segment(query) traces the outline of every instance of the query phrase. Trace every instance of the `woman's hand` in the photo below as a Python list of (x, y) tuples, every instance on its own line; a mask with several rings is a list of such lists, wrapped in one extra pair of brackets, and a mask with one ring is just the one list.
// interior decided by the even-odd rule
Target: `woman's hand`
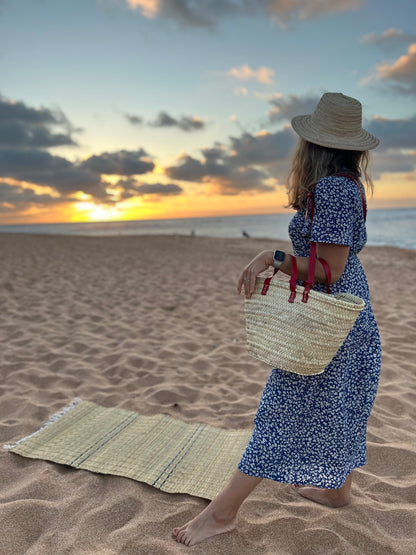
[(239, 295), (244, 287), (245, 298), (251, 298), (255, 288), (256, 276), (266, 270), (269, 266), (273, 265), (273, 251), (262, 251), (245, 267), (239, 279), (237, 288)]

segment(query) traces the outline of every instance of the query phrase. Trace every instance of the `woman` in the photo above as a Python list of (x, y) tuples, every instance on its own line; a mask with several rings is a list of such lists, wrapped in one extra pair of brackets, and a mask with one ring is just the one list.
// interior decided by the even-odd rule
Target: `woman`
[[(349, 292), (364, 299), (366, 303), (348, 337), (323, 374), (305, 376), (274, 369), (265, 388), (255, 419), (254, 431), (237, 469), (224, 489), (194, 520), (173, 531), (176, 541), (193, 546), (209, 537), (235, 528), (237, 512), (242, 503), (263, 478), (291, 484), (297, 493), (313, 501), (332, 507), (340, 507), (349, 503), (353, 469), (366, 464), (366, 425), (376, 394), (380, 369), (381, 349), (378, 331), (370, 303), (367, 281), (357, 255), (366, 243), (365, 215), (366, 209), (364, 188), (358, 180), (362, 174), (371, 188), (372, 184), (367, 174), (368, 150), (376, 147), (380, 141), (361, 127), (361, 103), (340, 93), (325, 93), (312, 115), (296, 116), (291, 125), (300, 137), (289, 178), (289, 204), (297, 210), (289, 226), (289, 233), (297, 263), (299, 280), (307, 280), (310, 241), (317, 242), (317, 257), (325, 259), (331, 270), (331, 293)], [(291, 257), (280, 251), (263, 251), (246, 266), (239, 279), (238, 290), (248, 298), (252, 295), (257, 275), (272, 266), (287, 274), (291, 274)], [(317, 261), (314, 289), (326, 292), (326, 275), (321, 263)], [(313, 191), (315, 211), (312, 226), (306, 198)]]

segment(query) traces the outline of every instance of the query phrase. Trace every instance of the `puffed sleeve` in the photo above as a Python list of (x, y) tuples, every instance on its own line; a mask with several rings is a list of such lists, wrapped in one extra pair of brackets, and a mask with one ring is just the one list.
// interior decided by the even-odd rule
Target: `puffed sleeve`
[(354, 204), (354, 191), (351, 187), (351, 181), (344, 177), (330, 176), (321, 179), (316, 186), (314, 196), (315, 212), (311, 232), (311, 241), (352, 246), (353, 242), (355, 215)]

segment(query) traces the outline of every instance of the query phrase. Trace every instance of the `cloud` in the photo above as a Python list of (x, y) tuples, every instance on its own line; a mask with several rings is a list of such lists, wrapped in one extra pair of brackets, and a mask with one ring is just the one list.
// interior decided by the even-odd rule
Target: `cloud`
[[(0, 96), (0, 147), (35, 148), (46, 148), (65, 145), (74, 146), (77, 144), (70, 135), (75, 131), (63, 113), (57, 110), (55, 111), (45, 108), (32, 108), (21, 102), (15, 102)], [(60, 127), (64, 129), (57, 132), (52, 132), (51, 127)]]
[(63, 197), (55, 197), (48, 194), (36, 194), (35, 191), (29, 188), (18, 185), (12, 185), (8, 183), (0, 182), (0, 212), (14, 212), (17, 210), (21, 211), (35, 205), (47, 205), (60, 204), (69, 200), (73, 201), (73, 199), (66, 199)]
[[(285, 183), (290, 164), (290, 158), (298, 138), (289, 125), (275, 132), (263, 131), (256, 134), (244, 132), (238, 136), (230, 137), (228, 144), (216, 142), (210, 147), (202, 149), (199, 157), (185, 153), (178, 159), (176, 164), (164, 169), (169, 178), (198, 183), (207, 187), (208, 191), (226, 195), (250, 192), (262, 192), (274, 190), (277, 185)], [(388, 119), (377, 116), (365, 123), (364, 127), (381, 139), (381, 146), (374, 154), (374, 173), (377, 178), (383, 173), (407, 173), (415, 170), (416, 158), (416, 115), (407, 119)], [(318, 101), (317, 97), (299, 97), (292, 95), (285, 97), (281, 95), (272, 99), (278, 109), (275, 117), (282, 121), (289, 120), (295, 115), (312, 112)]]
[(133, 125), (141, 125), (143, 122), (143, 118), (133, 115), (126, 113), (125, 116), (128, 121)]
[(123, 200), (134, 197), (141, 196), (154, 196), (158, 197), (173, 196), (182, 194), (183, 190), (180, 186), (172, 183), (167, 184), (157, 183), (153, 184), (139, 183), (133, 179), (129, 179), (127, 180), (120, 180), (117, 184), (117, 188), (121, 189), (120, 198)]
[(11, 101), (0, 95), (0, 121), (21, 121), (33, 124), (57, 124), (66, 123), (67, 121), (64, 115), (60, 111), (54, 112), (48, 109), (44, 108), (37, 109), (28, 107), (22, 102)]
[(154, 163), (150, 160), (148, 154), (142, 149), (135, 151), (129, 151), (123, 150), (111, 153), (105, 152), (99, 155), (94, 155), (82, 162), (82, 167), (97, 174), (120, 175), (135, 175), (144, 174), (153, 171), (154, 167)]
[(374, 32), (367, 34), (363, 36), (362, 41), (364, 44), (373, 45), (379, 45), (383, 46), (386, 45), (390, 47), (393, 44), (408, 44), (412, 42), (416, 41), (416, 34), (406, 33), (399, 29), (389, 28), (382, 33), (378, 34)]
[(416, 168), (416, 115), (406, 119), (388, 119), (377, 116), (365, 124), (365, 128), (380, 139), (380, 146), (372, 153), (373, 161), (373, 177), (378, 178), (384, 173), (397, 173), (404, 174), (414, 172)]
[[(110, 174), (130, 176), (142, 174), (152, 171), (154, 167), (154, 163), (148, 160), (146, 152), (142, 149), (132, 152), (125, 150), (93, 156), (82, 162), (72, 162), (62, 157), (54, 156), (47, 152), (34, 150), (0, 149), (0, 175), (4, 178), (10, 178), (52, 188), (65, 197), (76, 192), (83, 192), (92, 196), (96, 200), (106, 204), (115, 202), (114, 197), (107, 192), (108, 183), (104, 182), (101, 177), (102, 174)], [(129, 191), (131, 196), (137, 196), (147, 194), (156, 194), (160, 196), (168, 194), (179, 194), (180, 190), (172, 185), (148, 188), (146, 184), (138, 186), (136, 180), (132, 179), (118, 182), (122, 192)]]
[[(62, 111), (43, 108), (33, 108), (22, 102), (18, 102), (0, 97), (0, 178), (5, 179), (9, 178), (42, 186), (49, 186), (64, 196), (79, 191), (81, 191), (108, 202), (110, 198), (106, 191), (106, 184), (101, 181), (100, 175), (76, 162), (72, 162), (63, 157), (51, 155), (45, 148), (66, 145), (77, 146), (70, 134), (75, 130)], [(12, 189), (3, 187), (3, 193), (14, 191), (15, 195), (17, 190), (20, 199), (32, 195), (32, 200), (41, 202), (47, 198), (34, 194), (31, 189)], [(51, 128), (64, 128), (55, 133)]]
[(0, 175), (4, 178), (10, 178), (39, 185), (50, 186), (58, 192), (65, 195), (79, 191), (89, 194), (98, 199), (104, 200), (109, 199), (106, 189), (106, 184), (102, 182), (100, 176), (89, 169), (58, 156), (54, 156), (47, 152), (36, 150), (0, 149)]
[(152, 127), (177, 127), (184, 131), (193, 131), (203, 129), (205, 126), (204, 122), (195, 116), (182, 116), (179, 120), (169, 115), (167, 112), (161, 111), (157, 117), (154, 121), (149, 123)]
[(388, 119), (380, 117), (375, 117), (366, 125), (366, 129), (380, 139), (380, 146), (378, 150), (395, 149), (411, 149), (416, 151), (416, 114), (412, 117), (407, 119)]
[(176, 166), (166, 167), (165, 171), (168, 176), (174, 179), (197, 182), (202, 182), (206, 178), (214, 178), (229, 175), (230, 171), (221, 160), (218, 163), (213, 157), (211, 160), (207, 159), (200, 160), (185, 154), (180, 157)]
[(286, 120), (290, 121), (294, 116), (298, 115), (311, 114), (314, 110), (318, 102), (320, 97), (314, 96), (309, 96), (301, 97), (294, 95), (290, 95), (284, 98), (282, 95), (278, 94), (270, 98), (269, 103), (274, 107), (268, 113), (269, 121), (273, 122)]
[(265, 15), (271, 19), (283, 24), (293, 20), (302, 20), (311, 19), (339, 12), (353, 11), (362, 5), (362, 0), (311, 0), (307, 2), (301, 0), (206, 0), (199, 2), (192, 0), (126, 0), (127, 5), (133, 9), (139, 9), (144, 16), (150, 19), (160, 17), (173, 20), (182, 25), (207, 28), (214, 27), (224, 18), (245, 16), (250, 17), (257, 15)]
[(179, 158), (176, 165), (165, 168), (165, 173), (173, 179), (195, 182), (208, 185), (210, 191), (222, 194), (238, 194), (244, 192), (268, 192), (274, 190), (277, 178), (287, 174), (289, 154), (296, 142), (295, 134), (288, 128), (272, 134), (264, 131), (255, 135), (244, 133), (239, 137), (230, 137), (230, 144), (226, 146), (220, 143), (215, 143), (212, 147), (201, 150), (202, 158), (197, 158), (185, 153)]
[(233, 161), (241, 165), (246, 164), (258, 165), (265, 164), (271, 164), (279, 160), (287, 159), (290, 155), (296, 143), (296, 137), (291, 128), (286, 128), (273, 134), (265, 131), (255, 135), (244, 133), (239, 137), (231, 137), (231, 148)]
[(161, 5), (160, 0), (127, 0), (127, 4), (132, 8), (139, 8), (144, 16), (151, 19), (157, 16), (160, 11)]
[[(41, 205), (77, 201), (73, 197), (74, 193), (81, 192), (90, 195), (94, 201), (110, 204), (134, 196), (144, 196), (152, 198), (161, 198), (168, 195), (177, 195), (182, 193), (182, 188), (172, 183), (165, 184), (159, 183), (154, 184), (138, 183), (132, 176), (153, 172), (155, 165), (146, 151), (142, 147), (135, 151), (121, 150), (93, 155), (84, 160), (71, 161), (61, 156), (56, 156), (44, 149), (51, 146), (75, 144), (70, 137), (72, 126), (61, 111), (54, 111), (44, 108), (34, 109), (21, 102), (14, 102), (0, 97), (0, 131), (4, 132), (0, 137), (0, 210), (11, 212), (36, 204)], [(115, 193), (114, 187), (102, 179), (102, 175), (113, 175), (126, 176), (128, 179), (120, 180)], [(187, 129), (199, 126), (195, 118), (183, 118), (175, 123)], [(56, 193), (40, 195), (24, 183), (51, 188)], [(49, 129), (53, 126), (62, 126), (68, 133), (55, 133)], [(132, 123), (139, 124), (138, 116), (126, 114)], [(10, 178), (21, 184), (8, 184)]]
[[(265, 5), (266, 10), (273, 20), (274, 18), (283, 24), (291, 20), (308, 20), (340, 12), (344, 12), (353, 11), (359, 8), (363, 4), (362, 0), (310, 0), (306, 2), (303, 0), (264, 0), (259, 3)], [(257, 0), (252, 0), (253, 4)]]
[(199, 160), (188, 155), (184, 155), (179, 161), (178, 165), (171, 167), (165, 169), (168, 176), (175, 179), (203, 183), (209, 186), (209, 192), (225, 195), (236, 194), (249, 191), (264, 192), (272, 191), (274, 188), (265, 182), (271, 177), (265, 170), (247, 166), (240, 166), (231, 159), (225, 157), (221, 159), (207, 158)]
[[(174, 118), (165, 111), (161, 111), (155, 119), (155, 120), (147, 122), (147, 125), (158, 128), (163, 128), (176, 127), (187, 132), (205, 129), (205, 123), (199, 118), (195, 116), (183, 116), (179, 118)], [(140, 125), (144, 123), (143, 117), (129, 114), (125, 114), (126, 119), (133, 125)]]
[(240, 80), (256, 80), (260, 83), (267, 84), (272, 84), (273, 82), (274, 70), (270, 68), (263, 66), (258, 69), (259, 70), (254, 70), (247, 65), (241, 65), (243, 66), (233, 68), (228, 71), (227, 74)]
[(228, 175), (219, 176), (215, 179), (211, 181), (207, 180), (210, 186), (209, 191), (215, 194), (226, 195), (237, 195), (244, 192), (254, 192), (258, 193), (265, 192), (271, 192), (275, 189), (274, 185), (270, 185), (267, 183), (270, 179), (270, 174), (261, 169), (250, 167), (241, 167), (239, 168), (231, 168)]
[(230, 147), (232, 155), (233, 163), (243, 166), (249, 164), (257, 168), (264, 168), (272, 178), (278, 179), (280, 183), (285, 183), (290, 164), (290, 158), (297, 141), (297, 137), (291, 127), (287, 126), (282, 129), (273, 133), (264, 130), (256, 134), (252, 134), (244, 132), (240, 137), (230, 137)]
[(239, 87), (241, 88), (235, 88), (234, 90), (234, 94), (237, 96), (248, 96), (248, 89), (244, 87)]
[(378, 80), (390, 82), (395, 91), (405, 94), (416, 94), (416, 41), (409, 46), (407, 54), (401, 56), (394, 62), (390, 64), (384, 63), (378, 65), (376, 77)]
[(416, 165), (416, 153), (403, 153), (395, 151), (386, 151), (388, 152), (381, 151), (379, 152), (375, 151), (372, 154), (373, 159), (372, 168), (373, 168), (372, 173), (373, 178), (379, 179), (383, 173), (391, 173), (408, 174), (415, 171)]
[[(140, 156), (146, 154), (142, 149), (136, 152), (121, 151), (109, 154), (105, 153), (100, 156), (92, 156), (87, 161), (79, 163), (73, 163), (63, 158), (41, 151), (0, 149), (0, 174), (5, 178), (10, 178), (52, 188), (59, 193), (59, 198), (47, 195), (36, 195), (32, 189), (3, 183), (0, 192), (0, 201), (3, 207), (8, 206), (17, 206), (16, 202), (42, 204), (75, 201), (70, 195), (80, 191), (90, 195), (98, 202), (110, 204), (116, 202), (116, 198), (107, 192), (108, 183), (102, 181), (101, 174), (109, 172), (119, 175), (134, 175), (145, 172), (145, 164), (153, 169), (153, 163), (140, 160)], [(120, 192), (120, 201), (136, 196), (153, 195), (159, 197), (182, 194), (182, 189), (176, 184), (139, 184), (134, 178), (119, 181), (116, 187)]]

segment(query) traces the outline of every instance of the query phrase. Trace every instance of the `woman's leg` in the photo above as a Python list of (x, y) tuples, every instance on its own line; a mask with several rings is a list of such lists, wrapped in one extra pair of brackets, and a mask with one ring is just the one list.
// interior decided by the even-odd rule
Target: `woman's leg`
[(173, 534), (177, 541), (190, 546), (199, 543), (212, 536), (233, 530), (236, 525), (236, 519), (237, 513), (242, 503), (260, 482), (262, 478), (254, 477), (244, 474), (237, 469), (226, 486), (199, 515), (180, 528), (174, 528)]
[(319, 488), (315, 487), (298, 485), (293, 485), (294, 489), (302, 496), (315, 502), (336, 508), (344, 506), (348, 504), (350, 500), (350, 492), (352, 481), (352, 471), (347, 477), (342, 487), (334, 489)]

